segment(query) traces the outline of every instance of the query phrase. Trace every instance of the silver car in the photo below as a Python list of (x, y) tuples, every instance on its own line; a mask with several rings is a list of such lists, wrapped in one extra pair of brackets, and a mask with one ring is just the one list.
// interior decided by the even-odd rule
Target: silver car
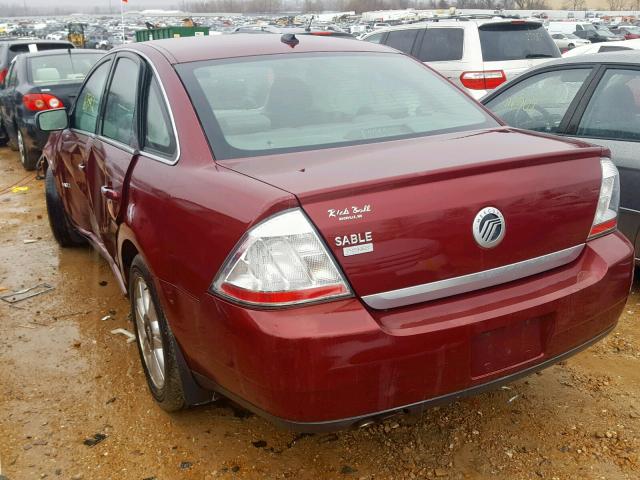
[(451, 81), (464, 88), (475, 98), (479, 99), (498, 86), (532, 67), (551, 59), (560, 57), (560, 52), (548, 33), (540, 22), (515, 19), (491, 18), (471, 18), (461, 17), (399, 26), (376, 31), (363, 37), (365, 41), (384, 44), (409, 54), (426, 63)]
[(572, 33), (552, 33), (551, 36), (553, 40), (560, 50), (562, 52), (572, 49), (576, 47), (591, 44), (589, 40), (582, 39), (576, 35)]

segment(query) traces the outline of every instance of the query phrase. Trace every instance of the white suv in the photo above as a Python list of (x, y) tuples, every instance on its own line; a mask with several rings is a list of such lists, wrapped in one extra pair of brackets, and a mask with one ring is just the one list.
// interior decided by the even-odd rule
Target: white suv
[(516, 19), (476, 19), (461, 17), (459, 18), (425, 22), (388, 28), (365, 35), (361, 40), (384, 44), (416, 57), (433, 68), (451, 81), (465, 88), (474, 98), (479, 99), (505, 81), (514, 77), (528, 69), (552, 58), (560, 58), (560, 52), (548, 33), (540, 22)]

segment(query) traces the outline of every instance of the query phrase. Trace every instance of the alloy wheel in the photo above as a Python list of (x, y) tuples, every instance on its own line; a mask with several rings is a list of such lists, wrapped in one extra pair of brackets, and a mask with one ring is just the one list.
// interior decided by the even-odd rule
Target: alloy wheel
[(23, 136), (20, 130), (18, 130), (17, 135), (17, 137), (19, 152), (21, 163), (26, 166), (26, 154)]
[(137, 328), (138, 340), (144, 361), (150, 378), (153, 384), (157, 389), (161, 389), (165, 383), (164, 374), (165, 356), (157, 310), (156, 310), (150, 290), (144, 279), (139, 276), (136, 279), (133, 293), (135, 310), (134, 314)]

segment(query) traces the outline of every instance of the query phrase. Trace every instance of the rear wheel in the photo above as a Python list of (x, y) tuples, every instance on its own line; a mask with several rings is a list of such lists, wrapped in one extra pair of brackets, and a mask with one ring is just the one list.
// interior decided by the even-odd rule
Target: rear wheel
[(21, 162), (25, 170), (31, 171), (35, 169), (38, 159), (28, 147), (25, 143), (24, 139), (24, 135), (21, 129), (17, 129), (17, 137), (18, 149), (20, 157)]
[(51, 169), (47, 168), (45, 176), (45, 194), (46, 204), (50, 226), (55, 239), (60, 246), (65, 247), (72, 247), (86, 244), (86, 239), (78, 233), (69, 220), (63, 204), (56, 187), (53, 173)]
[(149, 388), (156, 402), (165, 410), (171, 412), (181, 410), (187, 406), (182, 385), (175, 343), (157, 296), (151, 274), (140, 255), (134, 258), (130, 271), (129, 280), (130, 299), (139, 353)]
[(575, 48), (575, 45), (572, 43), (571, 42), (568, 46), (569, 49), (571, 49)]

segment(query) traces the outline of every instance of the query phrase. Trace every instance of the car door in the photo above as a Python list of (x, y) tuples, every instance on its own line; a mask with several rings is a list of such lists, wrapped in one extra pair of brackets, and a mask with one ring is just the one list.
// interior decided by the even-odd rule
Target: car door
[(568, 126), (567, 134), (575, 136), (597, 145), (605, 146), (611, 150), (613, 160), (620, 172), (621, 202), (619, 228), (636, 246), (636, 258), (640, 258), (640, 66), (611, 65), (601, 68), (597, 80), (585, 94), (584, 98)]
[(92, 231), (112, 258), (116, 258), (116, 245), (117, 221), (122, 203), (125, 178), (132, 163), (138, 155), (139, 144), (138, 140), (139, 98), (140, 83), (144, 70), (142, 60), (134, 53), (124, 52), (118, 54), (107, 89), (98, 128), (100, 132), (91, 148), (92, 152), (87, 168), (87, 179), (92, 211), (91, 223)]
[(113, 56), (97, 64), (93, 70), (88, 76), (79, 93), (70, 116), (70, 128), (60, 133), (58, 153), (59, 151), (60, 170), (57, 176), (62, 198), (66, 208), (74, 224), (85, 232), (91, 232), (91, 208), (86, 175), (86, 171), (92, 152), (92, 147), (95, 140), (98, 119), (103, 100), (105, 88), (113, 62)]

